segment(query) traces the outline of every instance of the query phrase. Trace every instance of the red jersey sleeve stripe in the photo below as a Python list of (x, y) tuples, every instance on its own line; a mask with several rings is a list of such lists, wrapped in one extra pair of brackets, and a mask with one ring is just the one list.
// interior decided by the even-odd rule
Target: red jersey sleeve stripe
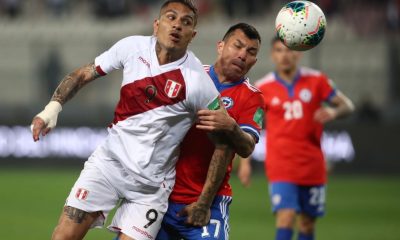
[(104, 76), (107, 74), (102, 70), (100, 66), (96, 66), (96, 70), (99, 75)]

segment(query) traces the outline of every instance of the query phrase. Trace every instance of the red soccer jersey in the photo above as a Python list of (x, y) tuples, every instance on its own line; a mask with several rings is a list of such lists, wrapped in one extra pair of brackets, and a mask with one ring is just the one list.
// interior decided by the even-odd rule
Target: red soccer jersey
[[(214, 151), (214, 144), (209, 140), (205, 131), (199, 130), (194, 126), (189, 131), (182, 142), (180, 155), (176, 167), (176, 179), (174, 188), (169, 199), (174, 202), (188, 204), (197, 201), (199, 195), (201, 194), (206, 178), (210, 161)], [(250, 84), (247, 78), (236, 83), (228, 84), (221, 84), (212, 66), (205, 66), (206, 71), (209, 73), (221, 95), (221, 98), (230, 116), (236, 120), (241, 129), (253, 135), (258, 143), (259, 133), (263, 119), (263, 111), (264, 101), (261, 92)], [(217, 194), (221, 195), (232, 196), (232, 190), (229, 184), (230, 173), (232, 169), (232, 162), (229, 166), (222, 184)]]
[(316, 110), (320, 108), (322, 103), (330, 100), (337, 93), (331, 85), (327, 77), (318, 71), (306, 68), (301, 68), (298, 72), (294, 80), (293, 84), (288, 84), (278, 77), (276, 73), (269, 73), (263, 78), (256, 82), (256, 86), (260, 89), (264, 96), (265, 101), (267, 140), (267, 151), (265, 165), (267, 176), (270, 182), (282, 181), (294, 183), (300, 185), (313, 185), (324, 184), (326, 181), (326, 172), (324, 159), (320, 144), (320, 140), (323, 129), (323, 125), (314, 120), (314, 114)]

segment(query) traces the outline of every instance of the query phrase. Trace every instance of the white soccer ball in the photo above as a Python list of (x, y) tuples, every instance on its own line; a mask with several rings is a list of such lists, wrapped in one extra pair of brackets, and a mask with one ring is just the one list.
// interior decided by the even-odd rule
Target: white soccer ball
[(326, 27), (326, 19), (322, 10), (314, 3), (307, 1), (292, 1), (284, 6), (277, 15), (275, 23), (275, 27), (278, 38), (290, 49), (300, 51), (304, 51), (312, 48), (318, 45), (321, 41), (323, 39)]

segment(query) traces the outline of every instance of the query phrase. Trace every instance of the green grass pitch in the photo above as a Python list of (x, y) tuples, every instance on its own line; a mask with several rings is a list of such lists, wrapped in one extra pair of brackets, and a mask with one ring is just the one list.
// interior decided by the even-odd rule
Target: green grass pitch
[[(356, 176), (345, 176), (331, 176), (328, 186), (327, 194), (327, 215), (318, 222), (316, 235), (319, 240), (393, 240), (400, 239), (400, 177)], [(0, 239), (27, 239), (36, 240), (49, 239), (57, 221), (66, 197), (80, 171), (79, 169), (50, 169), (42, 170), (7, 168), (1, 167), (0, 172), (0, 187), (1, 193), (0, 204), (1, 208), (0, 227)], [(264, 176), (258, 175), (253, 177), (251, 187), (246, 189), (241, 186), (236, 177), (231, 180), (235, 194), (230, 213), (231, 232), (230, 239), (234, 240), (273, 239), (274, 233), (274, 221), (267, 196), (267, 183)], [(85, 239), (94, 240), (105, 239), (110, 240), (115, 236), (103, 229), (96, 229), (91, 231)]]

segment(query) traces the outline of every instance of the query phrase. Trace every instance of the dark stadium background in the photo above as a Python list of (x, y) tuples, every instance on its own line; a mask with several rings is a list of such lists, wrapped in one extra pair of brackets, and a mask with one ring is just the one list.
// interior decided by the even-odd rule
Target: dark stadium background
[[(48, 239), (56, 222), (64, 201), (84, 162), (91, 150), (104, 136), (104, 129), (112, 121), (114, 107), (119, 97), (120, 73), (114, 73), (87, 86), (72, 100), (68, 102), (59, 117), (58, 126), (46, 142), (37, 144), (31, 142), (28, 127), (33, 116), (41, 110), (64, 75), (83, 64), (92, 62), (96, 56), (122, 37), (137, 34), (152, 34), (152, 22), (159, 12), (160, 0), (126, 0), (10, 0), (0, 2), (0, 182), (1, 195), (0, 239)], [(327, 216), (318, 224), (317, 236), (321, 239), (399, 239), (400, 189), (400, 0), (375, 1), (371, 0), (321, 0), (316, 2), (326, 14), (328, 23), (325, 37), (322, 43), (314, 49), (304, 53), (303, 65), (320, 69), (329, 75), (340, 89), (353, 100), (357, 111), (349, 118), (326, 125), (327, 133), (346, 133), (350, 136), (355, 155), (351, 160), (338, 158), (329, 176)], [(206, 64), (212, 64), (215, 58), (215, 45), (230, 25), (242, 21), (250, 23), (257, 27), (263, 39), (258, 61), (249, 76), (254, 81), (273, 69), (269, 55), (269, 41), (273, 35), (275, 15), (286, 1), (270, 0), (233, 1), (225, 0), (198, 0), (200, 15), (198, 34), (189, 48)], [(231, 239), (272, 239), (274, 223), (270, 211), (262, 162), (253, 161), (255, 175), (249, 189), (241, 187), (234, 173), (232, 181), (235, 193), (231, 214)], [(95, 230), (86, 239), (111, 239), (112, 235), (103, 230)]]

